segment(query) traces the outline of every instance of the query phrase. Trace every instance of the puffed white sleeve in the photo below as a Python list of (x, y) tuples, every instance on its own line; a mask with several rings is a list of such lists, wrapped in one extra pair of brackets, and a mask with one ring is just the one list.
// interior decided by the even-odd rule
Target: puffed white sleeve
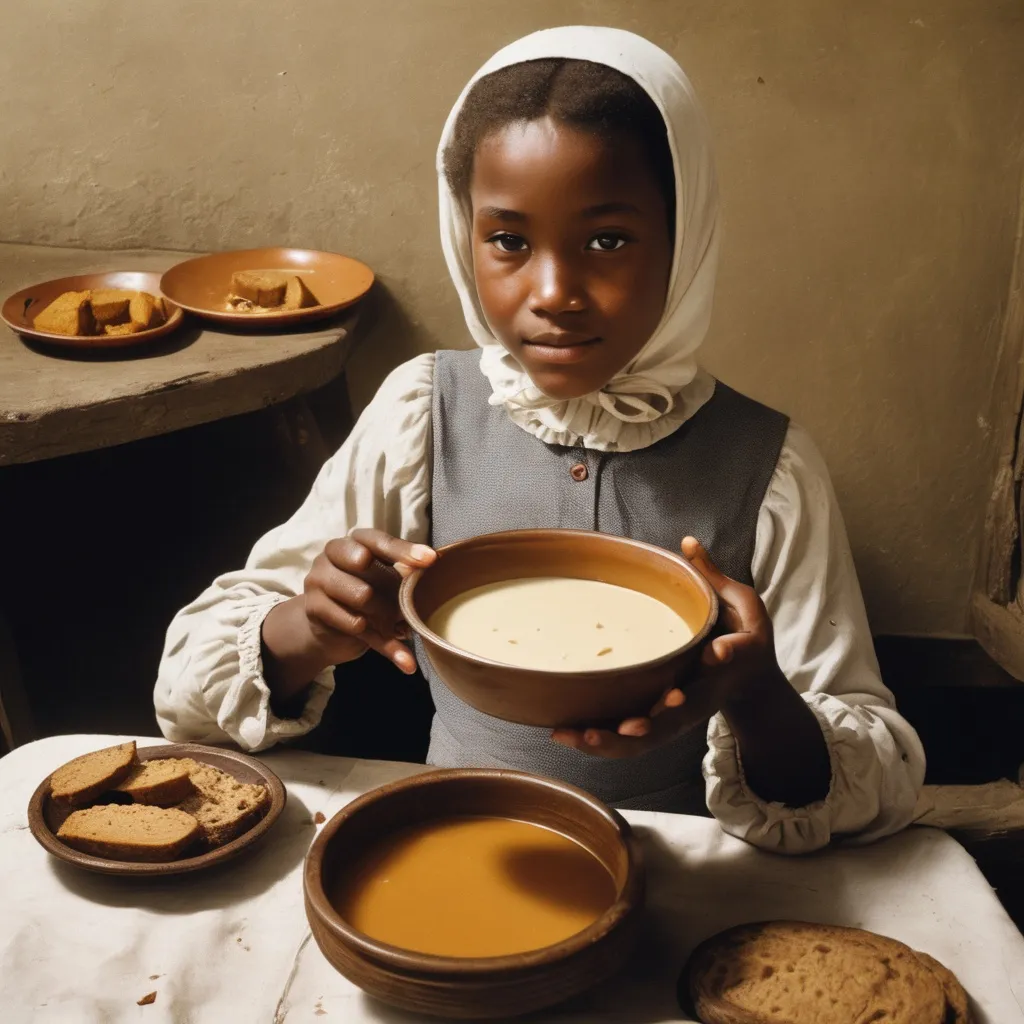
[(338, 451), (324, 464), (303, 504), (288, 521), (270, 531), (255, 544), (244, 568), (218, 577), (197, 599), (177, 613), (168, 629), (154, 694), (157, 719), (164, 736), (175, 741), (233, 742), (251, 751), (264, 750), (280, 740), (305, 734), (318, 723), (334, 687), (333, 669), (328, 669), (311, 683), (302, 713), (295, 719), (279, 719), (272, 711), (261, 659), (261, 623), (275, 604), (302, 593), (304, 577), (329, 539), (345, 536), (355, 528), (377, 528), (415, 542), (426, 542), (429, 532), (431, 408), (434, 356), (429, 353), (402, 364), (389, 375)]
[(910, 823), (924, 777), (925, 755), (917, 733), (896, 710), (893, 696), (882, 682), (845, 528), (825, 464), (807, 432), (791, 424), (759, 514), (753, 568), (754, 583), (773, 622), (778, 664), (817, 718), (829, 748), (832, 781), (825, 800), (800, 808), (762, 801), (745, 782), (741, 752), (722, 714), (713, 717), (708, 728), (708, 752), (704, 760), (707, 806), (726, 831), (757, 846), (783, 853), (807, 853), (843, 836), (865, 842), (898, 831)]

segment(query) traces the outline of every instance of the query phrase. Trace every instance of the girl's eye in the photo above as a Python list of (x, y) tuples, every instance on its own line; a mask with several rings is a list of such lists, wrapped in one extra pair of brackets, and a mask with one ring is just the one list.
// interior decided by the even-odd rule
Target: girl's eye
[(525, 251), (527, 245), (526, 240), (520, 236), (505, 232), (489, 237), (488, 242), (493, 245), (500, 251), (506, 253), (519, 253)]
[(626, 244), (626, 240), (622, 235), (609, 233), (595, 236), (588, 244), (587, 248), (592, 251), (611, 252), (618, 250)]

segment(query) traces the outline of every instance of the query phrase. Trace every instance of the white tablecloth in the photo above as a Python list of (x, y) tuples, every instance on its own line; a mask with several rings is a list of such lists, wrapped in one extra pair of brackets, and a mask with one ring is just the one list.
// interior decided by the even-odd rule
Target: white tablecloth
[[(63, 736), (21, 747), (0, 761), (0, 1022), (35, 1024), (122, 1021), (175, 1024), (294, 1024), (298, 1022), (407, 1024), (416, 1018), (371, 1002), (330, 967), (310, 937), (303, 911), (301, 868), (320, 811), (328, 818), (365, 790), (421, 769), (416, 766), (359, 761), (288, 751), (271, 751), (264, 758), (289, 789), (288, 808), (257, 851), (209, 873), (147, 882), (93, 875), (53, 860), (37, 845), (27, 828), (26, 809), (31, 793), (45, 775), (73, 756), (124, 739), (104, 736)], [(955, 971), (975, 1000), (982, 1024), (1024, 1023), (1024, 942), (973, 862), (956, 842), (936, 830), (917, 828), (869, 848), (834, 850), (798, 860), (763, 854), (723, 834), (711, 819), (627, 811), (644, 844), (649, 870), (649, 920), (643, 945), (627, 970), (577, 1002), (531, 1019), (578, 1024), (648, 1024), (685, 1020), (675, 1003), (675, 980), (692, 947), (707, 935), (739, 922), (767, 918), (794, 918), (859, 926), (892, 936), (930, 953)], [(139, 1007), (136, 1001), (153, 991), (156, 1002)]]

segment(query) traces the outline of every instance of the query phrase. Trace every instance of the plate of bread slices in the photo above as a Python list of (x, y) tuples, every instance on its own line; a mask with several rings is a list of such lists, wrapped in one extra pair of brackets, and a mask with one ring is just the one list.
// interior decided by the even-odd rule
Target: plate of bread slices
[(83, 275), (53, 280), (24, 289), (10, 296), (2, 305), (2, 319), (13, 330), (23, 336), (50, 344), (79, 349), (108, 349), (140, 345), (166, 336), (182, 324), (185, 315), (180, 308), (166, 299), (160, 292), (160, 274), (145, 272), (124, 271)]
[(337, 253), (282, 247), (222, 252), (183, 261), (166, 272), (160, 280), (161, 293), (171, 302), (203, 318), (229, 324), (240, 330), (276, 329), (329, 317), (359, 301), (370, 290), (375, 277), (370, 268), (356, 259)]
[(282, 782), (258, 760), (234, 751), (191, 744), (174, 744), (140, 748), (132, 741), (90, 752), (56, 768), (37, 788), (29, 804), (28, 823), (36, 840), (55, 857), (89, 870), (116, 875), (168, 875), (200, 870), (236, 856), (261, 838), (281, 815), (287, 796)]

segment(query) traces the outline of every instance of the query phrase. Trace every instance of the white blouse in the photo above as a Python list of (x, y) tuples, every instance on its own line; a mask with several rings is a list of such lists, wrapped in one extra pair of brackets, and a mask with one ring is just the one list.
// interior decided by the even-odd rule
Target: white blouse
[[(924, 752), (915, 731), (895, 710), (892, 695), (882, 683), (844, 525), (823, 460), (806, 432), (791, 424), (759, 514), (752, 570), (755, 585), (773, 621), (779, 666), (820, 722), (830, 751), (832, 781), (827, 799), (800, 809), (763, 801), (745, 784), (741, 755), (724, 719), (716, 715), (709, 724), (704, 770), (708, 808), (726, 831), (759, 846), (787, 853), (808, 852), (844, 835), (866, 841), (899, 830), (911, 821), (926, 766)], [(337, 453), (322, 468), (307, 499), (293, 516), (256, 542), (244, 569), (221, 576), (170, 623), (155, 690), (156, 713), (163, 734), (172, 741), (233, 742), (254, 752), (310, 731), (318, 722), (334, 687), (333, 669), (315, 679), (300, 718), (285, 720), (273, 715), (261, 662), (261, 625), (268, 611), (278, 602), (302, 593), (305, 574), (328, 540), (370, 526), (414, 542), (429, 541), (431, 410), (434, 356), (428, 353), (400, 366), (390, 374)]]

